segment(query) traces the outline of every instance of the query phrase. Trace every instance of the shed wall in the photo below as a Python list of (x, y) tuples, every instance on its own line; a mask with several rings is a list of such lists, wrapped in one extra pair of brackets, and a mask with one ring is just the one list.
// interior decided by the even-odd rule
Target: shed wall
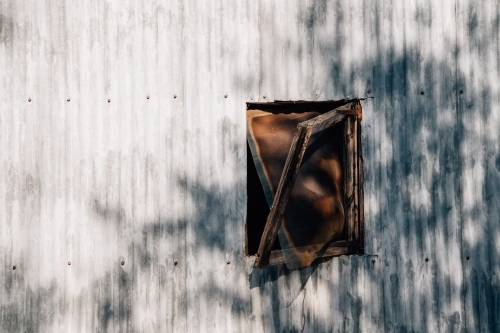
[[(499, 58), (500, 6), (497, 1), (381, 1), (355, 0), (317, 1), (125, 1), (3, 0), (0, 9), (0, 332), (464, 332), (500, 332), (500, 161)], [(365, 97), (362, 141), (365, 171), (366, 256), (342, 256), (295, 272), (282, 267), (254, 270), (252, 258), (245, 258), (246, 180), (245, 103), (279, 100), (330, 100)]]

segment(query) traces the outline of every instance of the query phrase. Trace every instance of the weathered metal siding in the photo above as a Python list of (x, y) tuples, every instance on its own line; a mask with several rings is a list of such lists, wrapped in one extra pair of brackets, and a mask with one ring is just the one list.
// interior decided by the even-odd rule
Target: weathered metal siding
[[(375, 332), (386, 331), (425, 332), (500, 331), (500, 163), (499, 56), (500, 6), (497, 1), (297, 1), (68, 1), (3, 0), (0, 9), (0, 332), (299, 332)], [(366, 256), (339, 257), (318, 266), (291, 272), (281, 267), (253, 271), (253, 260), (244, 257), (244, 227), (246, 211), (245, 102), (275, 100), (324, 100), (373, 96), (364, 102), (363, 137), (365, 184)]]

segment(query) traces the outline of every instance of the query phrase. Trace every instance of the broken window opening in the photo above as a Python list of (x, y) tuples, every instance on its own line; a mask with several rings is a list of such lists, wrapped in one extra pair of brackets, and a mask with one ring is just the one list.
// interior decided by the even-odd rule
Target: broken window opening
[(360, 135), (361, 106), (359, 101), (339, 101), (335, 102), (284, 102), (249, 104), (247, 108), (248, 176), (247, 255), (256, 255), (256, 267), (286, 263), (289, 268), (309, 266), (316, 259), (345, 254), (363, 253), (362, 170)]

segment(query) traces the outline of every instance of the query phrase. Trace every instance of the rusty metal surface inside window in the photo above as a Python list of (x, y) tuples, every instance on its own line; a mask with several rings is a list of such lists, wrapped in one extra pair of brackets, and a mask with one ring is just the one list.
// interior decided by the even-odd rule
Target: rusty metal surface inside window
[[(327, 242), (346, 239), (344, 211), (343, 178), (343, 128), (340, 123), (311, 135), (289, 198), (286, 206), (278, 235), (281, 250), (288, 267), (293, 268), (308, 266), (315, 260), (319, 251)], [(267, 204), (266, 210), (261, 208), (260, 218), (252, 221), (250, 217), (259, 215), (251, 210), (259, 210), (255, 197), (249, 198), (249, 217), (247, 227), (248, 243), (248, 253), (253, 254), (256, 248), (254, 243), (257, 236), (251, 235), (249, 231), (264, 230), (263, 216), (267, 213), (274, 200), (298, 125), (303, 122), (321, 115), (321, 113), (312, 111), (296, 113), (272, 113), (259, 110), (247, 110), (247, 137), (251, 156), (248, 161), (253, 172), (249, 174), (249, 191), (260, 188), (260, 195), (265, 197)], [(255, 172), (258, 176), (259, 184), (255, 178)]]

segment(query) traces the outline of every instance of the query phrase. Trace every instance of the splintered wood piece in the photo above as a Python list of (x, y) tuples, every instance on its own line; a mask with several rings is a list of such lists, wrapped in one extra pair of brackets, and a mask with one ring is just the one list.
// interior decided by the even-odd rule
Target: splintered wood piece
[(349, 117), (344, 124), (345, 152), (345, 157), (344, 161), (345, 165), (345, 183), (344, 187), (345, 195), (345, 202), (347, 229), (347, 240), (350, 241), (357, 239), (358, 232), (357, 231), (357, 194), (356, 190), (357, 186), (357, 160), (358, 158), (356, 150), (356, 143), (357, 139), (356, 130), (357, 126), (355, 118)]
[(338, 113), (336, 109), (326, 113), (304, 122), (300, 123), (299, 127), (312, 127), (311, 136), (325, 129), (342, 121), (345, 117), (345, 115)]

